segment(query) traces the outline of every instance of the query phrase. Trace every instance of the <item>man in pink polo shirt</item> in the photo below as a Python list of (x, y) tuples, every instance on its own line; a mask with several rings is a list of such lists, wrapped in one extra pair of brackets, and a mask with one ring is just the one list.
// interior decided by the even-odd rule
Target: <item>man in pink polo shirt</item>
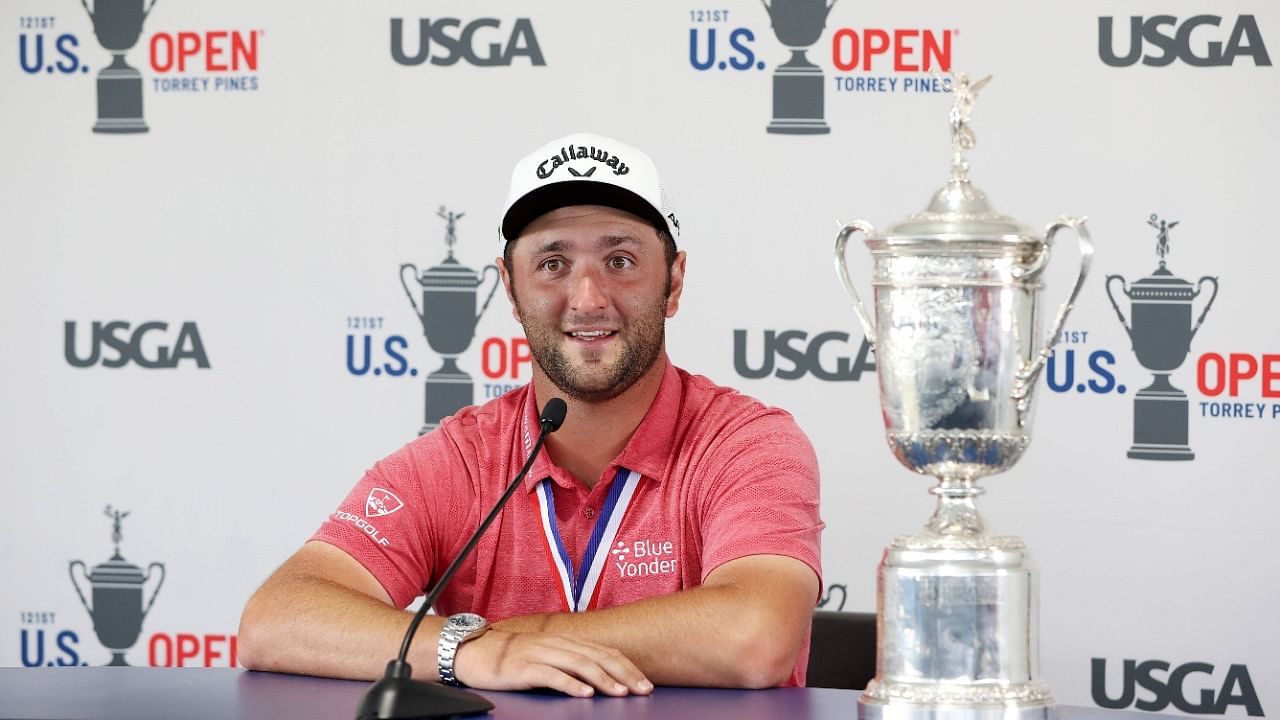
[(676, 315), (684, 284), (686, 255), (675, 247), (680, 228), (651, 160), (639, 150), (609, 138), (579, 133), (554, 141), (521, 160), (514, 169), (500, 231), (505, 242), (499, 268), (515, 316), (524, 327), (534, 358), (532, 383), (483, 405), (465, 409), (371, 468), (315, 535), (265, 582), (245, 607), (239, 635), (239, 659), (250, 668), (364, 679), (379, 677), (411, 620), (404, 608), (438, 579), (524, 462), (536, 436), (541, 408), (554, 396), (568, 402), (567, 419), (541, 450), (524, 482), (449, 585), (422, 626), (410, 657), (416, 676), (488, 689), (552, 688), (576, 696), (648, 694), (655, 684), (742, 687), (804, 685), (812, 610), (820, 588), (818, 470), (812, 448), (789, 414), (671, 365), (665, 353), (665, 319)]

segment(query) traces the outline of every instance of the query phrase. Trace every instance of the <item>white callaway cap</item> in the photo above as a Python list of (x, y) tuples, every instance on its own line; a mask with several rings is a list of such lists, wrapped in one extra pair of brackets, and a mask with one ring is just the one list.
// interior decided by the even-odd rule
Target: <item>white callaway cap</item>
[(587, 133), (576, 133), (550, 142), (519, 161), (513, 170), (500, 228), (500, 243), (516, 239), (528, 224), (543, 214), (561, 207), (576, 205), (602, 205), (630, 212), (660, 228), (665, 228), (674, 240), (679, 240), (679, 224), (651, 159), (639, 149), (612, 139)]

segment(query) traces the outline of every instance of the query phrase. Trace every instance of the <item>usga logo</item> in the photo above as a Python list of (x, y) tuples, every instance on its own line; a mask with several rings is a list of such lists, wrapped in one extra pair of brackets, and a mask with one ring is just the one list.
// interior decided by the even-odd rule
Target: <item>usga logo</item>
[[(78, 349), (84, 346), (77, 342), (77, 321), (66, 321), (64, 325), (64, 358), (73, 367), (91, 367), (98, 364), (108, 368), (119, 368), (132, 363), (147, 369), (164, 368), (176, 368), (185, 360), (201, 369), (210, 369), (210, 363), (196, 322), (183, 322), (175, 337), (169, 333), (169, 323), (156, 321), (144, 322), (133, 329), (128, 321), (92, 322), (87, 344), (87, 353)], [(103, 350), (104, 346), (115, 354), (111, 357)]]
[(392, 18), (390, 25), (390, 50), (393, 60), (400, 65), (411, 66), (421, 65), (429, 60), (432, 66), (451, 66), (462, 60), (475, 67), (511, 66), (517, 58), (523, 58), (532, 66), (545, 66), (546, 62), (529, 18), (517, 18), (504, 29), (502, 20), (494, 18), (482, 18), (466, 21), (455, 18), (444, 17), (435, 19), (425, 18), (409, 22), (411, 27), (416, 24), (416, 31), (408, 33), (412, 39), (406, 40), (405, 22), (404, 18)]
[(840, 331), (829, 331), (818, 333), (811, 338), (807, 332), (799, 330), (764, 330), (761, 334), (761, 350), (758, 356), (752, 348), (751, 332), (745, 329), (736, 329), (734, 333), (733, 357), (735, 370), (739, 376), (749, 379), (760, 379), (772, 376), (785, 380), (797, 380), (811, 374), (817, 379), (827, 381), (858, 381), (868, 372), (873, 380), (876, 369), (871, 344), (864, 338), (855, 346), (851, 344), (851, 335)]
[(1141, 60), (1143, 65), (1158, 67), (1168, 66), (1177, 60), (1194, 67), (1232, 66), (1238, 58), (1250, 58), (1254, 66), (1271, 66), (1272, 63), (1254, 15), (1240, 15), (1233, 21), (1214, 15), (1200, 15), (1183, 19), (1170, 15), (1158, 15), (1149, 17), (1131, 16), (1127, 22), (1111, 17), (1098, 17), (1098, 55), (1104, 64), (1114, 67), (1129, 67)]
[[(1130, 659), (1124, 660), (1117, 694), (1111, 694), (1108, 689), (1107, 662), (1106, 658), (1092, 658), (1092, 698), (1100, 708), (1121, 709), (1133, 706), (1140, 710), (1155, 712), (1163, 711), (1171, 704), (1180, 711), (1191, 714), (1224, 714), (1231, 705), (1243, 706), (1250, 717), (1264, 717), (1264, 712), (1246, 665), (1232, 663), (1220, 676), (1212, 663), (1190, 662), (1175, 666), (1165, 660), (1149, 660), (1141, 662)], [(1147, 697), (1138, 697), (1138, 688), (1151, 694)], [(1187, 697), (1197, 693), (1190, 687), (1198, 687), (1198, 697)]]

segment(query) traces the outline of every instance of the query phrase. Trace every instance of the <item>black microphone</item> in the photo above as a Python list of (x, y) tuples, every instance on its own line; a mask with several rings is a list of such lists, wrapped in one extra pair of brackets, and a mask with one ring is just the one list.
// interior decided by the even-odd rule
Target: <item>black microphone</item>
[(471, 553), (482, 535), (503, 508), (528, 472), (547, 436), (559, 428), (565, 419), (568, 407), (561, 398), (552, 398), (545, 405), (540, 417), (540, 432), (525, 464), (509, 485), (501, 497), (426, 597), (407, 630), (398, 657), (387, 665), (384, 678), (374, 683), (357, 708), (357, 720), (400, 720), (445, 718), (486, 713), (493, 709), (493, 704), (481, 695), (454, 687), (412, 679), (412, 669), (406, 658), (417, 628), (444, 588), (464, 561)]

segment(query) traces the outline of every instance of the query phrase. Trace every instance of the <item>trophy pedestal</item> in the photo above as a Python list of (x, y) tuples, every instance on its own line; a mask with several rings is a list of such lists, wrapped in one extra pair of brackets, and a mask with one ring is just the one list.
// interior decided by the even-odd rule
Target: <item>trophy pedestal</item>
[(805, 56), (805, 50), (793, 50), (792, 59), (775, 69), (773, 77), (773, 117), (767, 128), (767, 132), (778, 134), (825, 134), (831, 131), (824, 119), (824, 76), (821, 68), (809, 62)]
[(1155, 460), (1182, 461), (1194, 459), (1195, 454), (1189, 447), (1189, 401), (1185, 392), (1170, 383), (1168, 374), (1156, 374), (1152, 384), (1138, 392), (1134, 400), (1134, 443), (1127, 453), (1128, 458)]
[(858, 720), (1055, 720), (1058, 716), (1055, 705), (1049, 704), (1030, 707), (1012, 706), (940, 706), (868, 700), (864, 694), (859, 700), (858, 711)]
[(460, 409), (474, 403), (474, 385), (470, 375), (458, 368), (455, 357), (445, 357), (443, 366), (438, 370), (429, 374), (425, 382), (425, 414), (424, 425), (418, 435), (425, 434), (439, 426), (441, 420), (454, 414)]
[(899, 537), (886, 551), (878, 572), (878, 628), (877, 675), (860, 698), (858, 716), (863, 720), (1050, 720), (1055, 716), (1055, 705), (1046, 683), (1038, 679), (1038, 648), (1036, 632), (1037, 582), (1024, 542), (1015, 537), (964, 534), (944, 536), (929, 533), (921, 536)]
[(105, 666), (131, 666), (125, 660), (125, 653), (122, 651), (112, 651), (112, 660)]
[(143, 117), (143, 81), (139, 71), (124, 63), (124, 55), (115, 55), (112, 64), (100, 72), (97, 79), (97, 102), (98, 118), (93, 128), (93, 132), (119, 134), (148, 132), (149, 128)]

